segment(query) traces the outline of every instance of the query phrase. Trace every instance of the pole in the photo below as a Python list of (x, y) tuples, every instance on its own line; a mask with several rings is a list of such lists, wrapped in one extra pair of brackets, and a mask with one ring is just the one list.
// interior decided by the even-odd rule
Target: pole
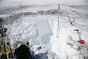
[(81, 38), (79, 33), (80, 33), (78, 29), (73, 31), (77, 31), (77, 33), (81, 44)]
[[(81, 42), (82, 44), (80, 34), (79, 35), (79, 30), (78, 29), (73, 31), (77, 31), (79, 37), (80, 43), (79, 49), (81, 49), (80, 46), (81, 48)], [(80, 51), (80, 55), (81, 55), (81, 50)], [(80, 58), (80, 56), (78, 57)]]
[(69, 15), (68, 14), (66, 10), (66, 12), (67, 16), (71, 25), (73, 25), (71, 20), (70, 19)]
[(58, 33), (60, 28), (59, 25), (60, 21), (59, 18), (60, 14), (59, 13), (60, 9), (60, 5), (58, 5), (58, 22), (57, 33), (57, 38), (59, 38), (59, 33)]

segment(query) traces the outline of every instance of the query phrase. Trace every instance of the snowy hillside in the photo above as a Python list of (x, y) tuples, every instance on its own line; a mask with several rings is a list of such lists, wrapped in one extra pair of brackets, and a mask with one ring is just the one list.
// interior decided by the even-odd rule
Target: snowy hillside
[[(88, 35), (88, 18), (88, 14), (87, 9), (88, 11), (88, 5), (79, 6), (75, 5), (60, 5), (60, 9), (58, 9), (58, 5), (50, 5), (46, 6), (25, 6), (12, 7), (8, 9), (8, 8), (4, 10), (2, 8), (0, 11), (0, 18), (1, 16), (4, 20), (4, 25), (7, 29), (8, 27), (7, 36), (10, 40), (12, 46), (16, 41), (23, 41), (25, 43), (29, 41), (30, 42), (30, 46), (32, 50), (33, 50), (35, 55), (42, 56), (38, 58), (41, 59), (85, 59), (83, 58), (88, 59), (88, 55), (87, 57), (88, 51), (88, 46), (87, 48), (88, 41), (87, 43)], [(84, 39), (86, 43), (85, 44), (81, 44), (78, 42), (76, 41), (80, 40), (77, 32), (75, 31), (73, 31), (77, 29), (78, 29), (80, 33), (80, 36), (83, 41)], [(58, 19), (59, 17), (59, 21), (58, 23)], [(81, 47), (81, 49), (78, 48)], [(72, 25), (71, 23), (72, 21)], [(8, 10), (10, 11), (7, 11)], [(40, 47), (42, 48), (39, 48)]]

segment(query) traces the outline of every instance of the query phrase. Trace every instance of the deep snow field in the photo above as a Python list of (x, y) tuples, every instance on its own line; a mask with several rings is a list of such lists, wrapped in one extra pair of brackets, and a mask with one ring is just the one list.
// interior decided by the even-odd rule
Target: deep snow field
[[(46, 6), (48, 5), (38, 6), (40, 5), (36, 6), (35, 5), (33, 6), (23, 6), (19, 5), (19, 6), (12, 7), (4, 9), (1, 9), (0, 12), (1, 13), (0, 16), (1, 17), (4, 19), (4, 27), (8, 28), (8, 30), (6, 34), (7, 34), (7, 36), (6, 38), (10, 39), (11, 45), (17, 41), (23, 41), (25, 43), (29, 41), (30, 42), (30, 46), (32, 50), (33, 50), (35, 55), (42, 56), (37, 59), (88, 59), (88, 33), (87, 35), (88, 31), (88, 14), (87, 9), (88, 11), (88, 5), (79, 6), (75, 5), (60, 5), (60, 10), (58, 9), (58, 5), (50, 5)], [(59, 13), (51, 14), (42, 14), (42, 15), (37, 12), (42, 10), (45, 11), (51, 10), (55, 10), (60, 12)], [(81, 44), (77, 42), (79, 39), (79, 37), (76, 31), (73, 31), (77, 29), (78, 29), (80, 33), (80, 36), (83, 41), (84, 39), (86, 43), (85, 44)], [(29, 15), (30, 14), (24, 14), (29, 12), (33, 12), (33, 13)], [(69, 19), (70, 17), (70, 19), (72, 23), (72, 26), (69, 20)], [(59, 24), (58, 22), (58, 17), (59, 19)], [(41, 46), (41, 47), (39, 50), (38, 48)], [(78, 48), (81, 47), (80, 49)], [(68, 17), (69, 15), (69, 18)], [(58, 26), (59, 25), (59, 28)]]

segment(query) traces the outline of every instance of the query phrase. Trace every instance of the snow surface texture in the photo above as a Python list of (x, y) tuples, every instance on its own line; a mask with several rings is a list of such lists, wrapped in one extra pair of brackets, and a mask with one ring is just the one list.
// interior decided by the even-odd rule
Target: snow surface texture
[[(7, 25), (4, 27), (8, 28), (7, 34), (8, 36), (8, 38), (10, 38), (11, 45), (17, 41), (23, 41), (25, 43), (30, 42), (30, 47), (32, 47), (36, 45), (40, 45), (45, 47), (45, 49), (50, 50), (51, 46), (50, 42), (50, 38), (52, 34), (52, 31), (47, 19), (46, 16), (42, 16), (42, 18), (41, 17), (40, 15), (36, 16), (27, 16), (19, 18), (17, 18), (19, 19), (13, 22), (9, 22), (12, 23)], [(37, 54), (39, 57), (39, 55), (42, 56), (37, 58), (41, 59), (42, 58), (43, 59), (48, 57), (47, 53), (49, 53), (44, 50), (44, 51), (43, 53), (43, 49), (42, 47), (42, 51), (41, 51), (37, 50), (34, 50), (35, 54), (38, 52), (36, 51), (38, 51), (39, 54)], [(35, 47), (34, 47), (34, 48), (38, 49)], [(43, 18), (45, 19), (41, 19)]]
[[(25, 44), (28, 40), (30, 42), (30, 46), (33, 51), (35, 52), (34, 54), (38, 57), (40, 58), (38, 59), (85, 59), (83, 58), (88, 59), (88, 55), (87, 57), (88, 51), (87, 42), (88, 36), (87, 31), (88, 33), (88, 16), (87, 9), (88, 11), (87, 7), (88, 7), (87, 5), (82, 6), (78, 6), (74, 5), (76, 6), (68, 5), (70, 6), (61, 5), (60, 7), (59, 16), (58, 13), (54, 14), (46, 14), (46, 13), (42, 15), (36, 12), (38, 11), (42, 11), (40, 10), (46, 11), (54, 9), (57, 9), (58, 11), (58, 6), (56, 5), (52, 6), (42, 6), (44, 7), (40, 6), (35, 7), (33, 6), (24, 8), (20, 10), (17, 10), (17, 9), (13, 11), (10, 9), (8, 10), (11, 10), (11, 13), (7, 11), (5, 12), (3, 16), (0, 16), (5, 20), (4, 24), (5, 22), (5, 27), (8, 28), (7, 34), (8, 36), (6, 37), (10, 38), (11, 44), (12, 44), (17, 41), (20, 40), (18, 41), (23, 41)], [(78, 35), (76, 31), (73, 30), (78, 29), (80, 33), (80, 36), (82, 40), (85, 40), (86, 44), (84, 45), (82, 45), (77, 42), (79, 39)], [(57, 36), (58, 20), (58, 16), (59, 18), (59, 29), (58, 34)], [(29, 15), (24, 14), (27, 12), (27, 13), (30, 12), (34, 12)], [(69, 19), (67, 15), (68, 14), (72, 23), (72, 25), (69, 21)], [(18, 7), (16, 8), (21, 8), (19, 7)], [(80, 46), (80, 50), (79, 48)]]

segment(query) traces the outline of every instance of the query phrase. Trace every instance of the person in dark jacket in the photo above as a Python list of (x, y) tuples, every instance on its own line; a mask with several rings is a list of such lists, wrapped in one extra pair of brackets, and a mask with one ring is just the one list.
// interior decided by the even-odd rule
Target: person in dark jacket
[(25, 45), (21, 45), (19, 48), (15, 49), (14, 57), (15, 55), (16, 57), (16, 59), (32, 59), (31, 54), (28, 47)]

